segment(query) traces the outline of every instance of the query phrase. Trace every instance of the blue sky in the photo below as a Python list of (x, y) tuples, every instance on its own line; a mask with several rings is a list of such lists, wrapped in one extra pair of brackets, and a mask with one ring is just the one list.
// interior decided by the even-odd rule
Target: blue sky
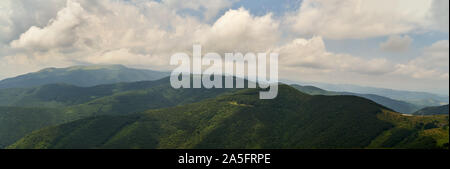
[(300, 4), (301, 4), (301, 0), (255, 0), (243, 0), (233, 4), (232, 9), (236, 9), (242, 7), (246, 8), (247, 9), (253, 14), (257, 16), (261, 16), (266, 14), (270, 12), (275, 14), (273, 15), (278, 16), (282, 16), (286, 12), (294, 11), (298, 9)]

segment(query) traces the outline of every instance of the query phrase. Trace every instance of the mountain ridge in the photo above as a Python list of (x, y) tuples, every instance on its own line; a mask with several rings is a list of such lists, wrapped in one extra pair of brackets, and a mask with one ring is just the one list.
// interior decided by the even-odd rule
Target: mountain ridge
[(39, 71), (25, 74), (10, 78), (4, 79), (0, 81), (0, 89), (5, 88), (23, 88), (32, 87), (55, 83), (64, 83), (82, 87), (89, 87), (104, 84), (108, 84), (124, 82), (145, 81), (157, 80), (169, 76), (169, 72), (161, 72), (150, 70), (129, 68), (122, 65), (92, 65), (88, 66), (75, 66), (63, 68), (46, 68)]
[(350, 95), (362, 97), (373, 101), (379, 104), (383, 105), (392, 109), (398, 112), (407, 114), (411, 114), (420, 109), (422, 107), (405, 102), (373, 94), (365, 94), (346, 92), (341, 92), (329, 91), (313, 86), (304, 86), (293, 84), (291, 86), (303, 92), (313, 95), (327, 95), (331, 96), (336, 95)]
[(446, 105), (440, 106), (426, 107), (415, 112), (414, 115), (436, 115), (445, 114), (449, 114), (449, 106), (448, 104)]
[(421, 107), (434, 106), (438, 106), (444, 104), (449, 104), (449, 98), (448, 93), (442, 94), (441, 95), (433, 93), (417, 91), (411, 91), (382, 88), (371, 87), (354, 85), (344, 84), (318, 83), (320, 82), (301, 82), (286, 80), (281, 80), (288, 84), (295, 84), (305, 86), (313, 86), (321, 88), (326, 90), (340, 92), (362, 93), (379, 95), (385, 97), (391, 98), (392, 99), (404, 101)]

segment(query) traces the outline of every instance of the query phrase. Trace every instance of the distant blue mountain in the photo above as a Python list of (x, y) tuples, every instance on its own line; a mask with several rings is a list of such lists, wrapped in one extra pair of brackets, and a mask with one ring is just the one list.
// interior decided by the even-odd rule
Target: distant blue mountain
[(65, 68), (47, 68), (40, 71), (2, 80), (0, 82), (0, 89), (5, 88), (24, 88), (56, 83), (64, 83), (82, 87), (86, 87), (104, 84), (109, 84), (121, 82), (130, 82), (150, 80), (157, 80), (170, 75), (169, 72), (161, 72), (150, 70), (128, 68), (121, 65), (95, 65), (91, 66), (77, 66)]
[(422, 109), (417, 111), (418, 112), (412, 113), (415, 115), (434, 115), (449, 114), (449, 104), (441, 106), (427, 107)]
[(290, 85), (302, 92), (312, 95), (326, 95), (330, 96), (341, 95), (347, 95), (356, 96), (368, 99), (393, 110), (397, 112), (406, 114), (410, 114), (420, 109), (421, 107), (413, 104), (398, 100), (393, 99), (386, 97), (373, 94), (363, 94), (348, 92), (337, 92), (324, 90), (320, 88), (312, 86), (307, 86), (295, 85)]
[(283, 80), (284, 83), (291, 84), (296, 84), (304, 86), (314, 86), (326, 90), (330, 91), (343, 92), (347, 92), (363, 94), (372, 94), (390, 98), (395, 100), (404, 101), (416, 105), (420, 107), (439, 106), (444, 105), (449, 103), (448, 93), (444, 93), (440, 95), (424, 92), (405, 91), (381, 88), (369, 87), (355, 85), (341, 84), (318, 83), (316, 82), (300, 82), (285, 80)]

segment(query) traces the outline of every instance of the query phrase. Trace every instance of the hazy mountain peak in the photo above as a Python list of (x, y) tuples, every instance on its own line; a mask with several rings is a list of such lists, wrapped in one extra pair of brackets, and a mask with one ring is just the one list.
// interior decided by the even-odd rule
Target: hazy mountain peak
[(54, 83), (65, 83), (78, 86), (83, 86), (83, 87), (122, 82), (130, 82), (152, 80), (160, 79), (169, 75), (169, 73), (150, 70), (128, 68), (122, 65), (88, 65), (84, 66), (75, 66), (64, 68), (46, 68), (39, 71), (6, 79), (0, 81), (0, 88), (20, 88), (31, 87)]
[(69, 67), (66, 69), (71, 70), (95, 70), (104, 69), (115, 70), (126, 69), (128, 68), (123, 65), (117, 64), (113, 64), (115, 65), (92, 65), (76, 66)]

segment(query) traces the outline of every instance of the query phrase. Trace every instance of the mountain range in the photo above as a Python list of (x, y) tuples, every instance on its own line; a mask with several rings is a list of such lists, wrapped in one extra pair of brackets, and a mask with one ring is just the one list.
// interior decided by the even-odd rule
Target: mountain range
[(103, 84), (109, 84), (123, 82), (128, 82), (156, 80), (169, 76), (169, 72), (162, 72), (150, 70), (128, 68), (121, 65), (93, 65), (89, 66), (76, 66), (65, 68), (47, 68), (40, 71), (2, 80), (0, 82), (0, 88), (18, 88), (33, 87), (47, 84), (58, 83), (64, 83), (84, 87), (93, 86)]
[(279, 96), (273, 100), (259, 100), (259, 89), (246, 89), (224, 94), (215, 98), (205, 100), (200, 102), (163, 109), (150, 110), (139, 113), (120, 116), (101, 116), (87, 118), (64, 124), (35, 131), (7, 148), (36, 148), (40, 149), (53, 148), (123, 148), (127, 149), (184, 148), (283, 148), (448, 148), (448, 116), (442, 116), (423, 118), (404, 116), (366, 99), (354, 96), (313, 96), (302, 93), (287, 85), (281, 85), (279, 89)]
[[(45, 71), (50, 69), (28, 74), (26, 79), (41, 79), (38, 84), (26, 80), (21, 76), (5, 80), (18, 83), (17, 87), (4, 85), (4, 89), (0, 89), (0, 148), (221, 148), (448, 148), (448, 115), (415, 116), (396, 113), (400, 110), (411, 111), (409, 103), (376, 95), (328, 91), (312, 86), (286, 85), (280, 84), (278, 98), (271, 100), (260, 100), (258, 96), (260, 89), (172, 89), (167, 73), (151, 71), (144, 76), (138, 77), (147, 79), (120, 78), (124, 76), (133, 76), (125, 66), (114, 65), (112, 66), (81, 66), (58, 69), (58, 71)], [(112, 83), (108, 80), (102, 81), (103, 76), (91, 83), (75, 84), (78, 78), (101, 76), (98, 72), (90, 70), (102, 70), (103, 74), (116, 79)], [(78, 74), (70, 78), (57, 78), (62, 74), (50, 72), (70, 72), (65, 74)], [(4, 79), (0, 84), (7, 84)], [(136, 72), (148, 72), (139, 70)], [(48, 81), (42, 79), (53, 79)]]
[(449, 114), (449, 105), (447, 104), (448, 105), (439, 106), (427, 107), (419, 110), (412, 114), (417, 115), (436, 115), (445, 114)]
[[(34, 101), (30, 102), (27, 100), (19, 100), (22, 98), (31, 98), (27, 95), (34, 93), (22, 88), (28, 88), (38, 87), (32, 91), (42, 91), (49, 87), (48, 85), (59, 85), (60, 87), (64, 85), (72, 85), (74, 88), (79, 87), (90, 87), (103, 84), (108, 84), (143, 81), (151, 81), (170, 76), (168, 72), (162, 72), (150, 70), (128, 68), (121, 65), (92, 65), (90, 66), (76, 66), (65, 68), (47, 68), (40, 71), (2, 80), (0, 82), (0, 89), (9, 89), (7, 90), (0, 90), (0, 106), (10, 105), (15, 105), (15, 102), (23, 106), (24, 102), (28, 106), (32, 103), (43, 104)], [(427, 93), (410, 92), (390, 90), (387, 92), (388, 89), (364, 88), (369, 90), (365, 91), (360, 87), (360, 92), (343, 92), (329, 91), (312, 86), (306, 86), (302, 87), (293, 83), (293, 86), (308, 94), (339, 95), (353, 95), (363, 97), (402, 113), (410, 114), (422, 108), (432, 106), (437, 106), (448, 103), (448, 96), (447, 98)], [(398, 95), (412, 97), (413, 99), (409, 98), (397, 99), (392, 99), (391, 95)], [(103, 91), (100, 89), (93, 89), (93, 93), (97, 93)], [(373, 91), (382, 91), (380, 95)], [(416, 100), (428, 100), (426, 102)], [(305, 88), (310, 87), (310, 89)]]
[(444, 105), (449, 103), (449, 98), (448, 93), (444, 93), (436, 94), (424, 92), (410, 91), (397, 90), (391, 89), (370, 87), (354, 85), (344, 84), (336, 84), (313, 82), (300, 82), (294, 81), (284, 80), (282, 81), (288, 84), (295, 84), (305, 86), (313, 86), (318, 87), (325, 90), (331, 91), (344, 92), (357, 93), (368, 94), (372, 94), (389, 98), (397, 100), (406, 102), (417, 106), (421, 108), (431, 106), (439, 106)]
[(336, 95), (349, 95), (362, 97), (373, 101), (381, 105), (385, 106), (394, 110), (394, 111), (406, 114), (410, 114), (415, 112), (421, 108), (420, 106), (409, 103), (404, 101), (396, 100), (386, 97), (373, 94), (365, 94), (346, 92), (337, 92), (324, 90), (313, 86), (305, 86), (295, 85), (296, 84), (292, 85), (291, 86), (305, 93), (312, 95), (327, 95), (331, 96)]

